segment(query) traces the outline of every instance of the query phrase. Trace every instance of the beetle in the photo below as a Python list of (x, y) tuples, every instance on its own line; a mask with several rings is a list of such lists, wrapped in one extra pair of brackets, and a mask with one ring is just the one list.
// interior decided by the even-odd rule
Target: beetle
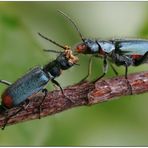
[[(148, 40), (142, 39), (123, 39), (103, 40), (93, 40), (84, 38), (79, 30), (79, 29), (74, 21), (66, 14), (59, 10), (57, 11), (59, 12), (67, 18), (73, 25), (79, 34), (80, 37), (82, 41), (82, 43), (77, 44), (75, 48), (75, 50), (77, 53), (86, 54), (91, 54), (92, 56), (89, 61), (89, 63), (88, 74), (82, 80), (82, 81), (86, 80), (89, 76), (91, 72), (91, 65), (92, 57), (97, 55), (98, 56), (103, 58), (103, 74), (98, 78), (93, 82), (95, 82), (103, 77), (104, 77), (107, 72), (108, 68), (108, 60), (117, 65), (117, 66), (121, 66), (121, 65), (125, 67), (125, 78), (127, 81), (128, 86), (130, 90), (131, 95), (132, 93), (132, 89), (127, 77), (128, 73), (128, 67), (131, 66), (138, 66), (144, 63), (148, 63)], [(117, 76), (118, 73), (111, 63), (111, 67)]]
[[(39, 105), (39, 117), (40, 119), (40, 114), (41, 106), (43, 102), (47, 95), (47, 89), (45, 88), (46, 84), (50, 81), (59, 87), (63, 95), (64, 95), (63, 89), (62, 88), (59, 83), (54, 79), (59, 76), (60, 76), (62, 71), (70, 68), (77, 63), (78, 59), (77, 57), (73, 55), (72, 50), (67, 46), (63, 46), (55, 42), (54, 43), (64, 49), (64, 51), (62, 52), (58, 52), (57, 50), (57, 53), (60, 53), (55, 60), (54, 60), (41, 68), (42, 67), (36, 67), (34, 68), (19, 79), (16, 82), (12, 83), (9, 82), (4, 80), (0, 80), (0, 83), (4, 84), (8, 86), (4, 91), (1, 96), (2, 100), (0, 108), (1, 112), (5, 113), (6, 112), (10, 109), (14, 107), (21, 107), (17, 112), (13, 114), (9, 117), (7, 116), (4, 124), (2, 128), (3, 129), (4, 129), (7, 123), (10, 118), (11, 117), (15, 115), (23, 109), (24, 109), (24, 104), (26, 104), (25, 107), (25, 109), (28, 104), (28, 97), (35, 93), (36, 93), (40, 91), (44, 92), (44, 96)], [(38, 34), (43, 37), (40, 33)], [(52, 52), (56, 52), (51, 50), (50, 50)], [(71, 101), (69, 98), (68, 99)], [(22, 105), (23, 103), (23, 107)]]

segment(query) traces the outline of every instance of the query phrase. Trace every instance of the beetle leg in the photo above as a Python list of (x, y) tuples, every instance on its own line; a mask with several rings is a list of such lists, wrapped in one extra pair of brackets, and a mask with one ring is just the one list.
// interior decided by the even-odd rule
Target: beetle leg
[(141, 64), (145, 62), (148, 62), (148, 50), (141, 58), (137, 60), (135, 58), (134, 64), (135, 66), (139, 66)]
[(125, 78), (127, 82), (127, 87), (129, 88), (130, 92), (131, 95), (132, 93), (132, 88), (128, 80), (127, 73), (128, 75), (128, 66), (135, 64), (133, 63), (133, 59), (129, 58), (128, 56), (116, 54), (115, 52), (112, 52), (111, 56), (113, 60), (114, 60), (116, 65), (121, 65), (125, 66)]
[(45, 99), (47, 95), (48, 91), (46, 88), (44, 89), (42, 89), (42, 91), (44, 94), (43, 98), (40, 103), (38, 107), (39, 115), (39, 120), (40, 118), (41, 106)]
[(9, 119), (8, 114), (9, 109), (5, 109), (4, 107), (4, 111), (3, 109), (5, 118), (3, 126), (1, 128), (3, 131), (5, 127), (6, 126)]
[(92, 69), (92, 60), (93, 56), (92, 55), (89, 59), (88, 74), (87, 72), (87, 75), (78, 83), (81, 83), (85, 81), (86, 79), (87, 81), (87, 78), (91, 75)]
[(100, 77), (93, 81), (93, 83), (94, 83), (100, 79), (104, 77), (108, 70), (107, 56), (107, 55), (104, 56), (103, 65), (103, 73)]
[(128, 67), (129, 66), (125, 65), (125, 79), (128, 79), (127, 74), (128, 76)]
[(73, 100), (65, 96), (64, 92), (62, 88), (58, 82), (55, 80), (53, 79), (51, 80), (52, 82), (53, 83), (59, 87), (64, 97), (70, 101), (70, 102), (75, 103)]
[(111, 62), (110, 65), (112, 69), (116, 76), (118, 76), (118, 73), (112, 64)]
[(12, 83), (5, 80), (0, 80), (0, 83), (10, 86)]
[(53, 79), (51, 80), (52, 82), (53, 83), (60, 88), (61, 91), (64, 96), (64, 92), (62, 88), (58, 82), (55, 80)]
[[(7, 125), (8, 122), (11, 117), (15, 116), (15, 115), (17, 115), (18, 113), (21, 112), (22, 110), (26, 110), (29, 104), (29, 99), (26, 99), (23, 105), (23, 104), (20, 106), (20, 109), (14, 113), (12, 115), (8, 116), (8, 111), (9, 111), (9, 109), (5, 109), (5, 121), (4, 121), (4, 124), (1, 129), (4, 130), (5, 129), (5, 127)], [(24, 105), (25, 104), (25, 105)]]
[(129, 82), (127, 75), (128, 75), (128, 66), (129, 65), (125, 64), (125, 78), (127, 82), (127, 85), (130, 91), (131, 96), (132, 94), (132, 87)]

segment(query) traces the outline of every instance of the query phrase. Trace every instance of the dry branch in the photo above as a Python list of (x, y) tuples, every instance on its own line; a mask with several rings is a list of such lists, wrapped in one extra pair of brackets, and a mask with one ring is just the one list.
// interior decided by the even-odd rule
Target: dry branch
[[(64, 93), (67, 97), (66, 99), (63, 95), (62, 95), (60, 91), (56, 90), (52, 92), (49, 92), (47, 97), (42, 105), (41, 117), (43, 117), (57, 113), (77, 106), (90, 105), (107, 101), (108, 101), (115, 98), (113, 97), (129, 95), (130, 94), (130, 90), (128, 89), (127, 82), (124, 77), (125, 76), (119, 76), (121, 77), (117, 77), (109, 79), (104, 79), (99, 81), (94, 84), (90, 82), (85, 82), (83, 83), (70, 86), (64, 89)], [(27, 109), (22, 111), (18, 114), (9, 119), (8, 124), (9, 125), (14, 124), (25, 121), (35, 119), (37, 119), (39, 116), (37, 107), (43, 95), (44, 94), (40, 93), (39, 94), (31, 96), (29, 105)], [(140, 72), (142, 73), (131, 74), (128, 76), (129, 82), (132, 87), (132, 90), (133, 94), (138, 94), (143, 93), (147, 91), (148, 93), (148, 72)], [(0, 117), (0, 127), (4, 124), (5, 116), (1, 114)], [(10, 110), (9, 111), (8, 115), (10, 115), (17, 111), (20, 108), (14, 108)], [(67, 99), (67, 98), (69, 98), (74, 101), (72, 102)]]

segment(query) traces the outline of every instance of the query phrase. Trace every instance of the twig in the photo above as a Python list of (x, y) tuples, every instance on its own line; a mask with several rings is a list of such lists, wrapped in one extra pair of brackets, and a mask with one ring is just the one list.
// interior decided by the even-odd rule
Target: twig
[[(117, 77), (109, 79), (101, 80), (99, 81), (94, 84), (90, 82), (86, 82), (68, 87), (64, 89), (65, 98), (58, 89), (52, 92), (49, 92), (45, 100), (42, 105), (41, 117), (43, 117), (57, 113), (74, 107), (86, 105), (90, 105), (103, 102), (108, 101), (114, 98), (114, 97), (121, 96), (129, 95), (130, 94), (130, 90), (128, 89), (127, 82), (124, 77), (125, 76), (119, 76), (121, 77)], [(21, 122), (29, 120), (36, 119), (39, 117), (38, 110), (37, 108), (43, 95), (44, 94), (40, 93), (39, 94), (31, 96), (30, 98), (30, 102), (28, 107), (27, 110), (23, 110), (16, 115), (9, 119), (8, 124), (9, 125), (15, 124)], [(147, 91), (148, 93), (148, 72), (140, 72), (142, 73), (130, 74), (128, 77), (129, 82), (132, 88), (132, 93), (134, 94), (138, 94), (143, 93)], [(0, 117), (0, 127), (4, 124), (5, 116), (1, 114)], [(19, 107), (9, 110), (9, 115), (10, 115), (17, 111)], [(73, 100), (72, 103), (69, 99)]]

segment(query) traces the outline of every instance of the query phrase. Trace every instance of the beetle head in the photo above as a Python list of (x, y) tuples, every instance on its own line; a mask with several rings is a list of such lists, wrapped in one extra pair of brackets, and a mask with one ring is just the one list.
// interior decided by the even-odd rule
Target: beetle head
[(81, 43), (77, 45), (75, 50), (79, 53), (87, 54), (91, 54), (97, 52), (98, 52), (99, 48), (99, 45), (94, 41), (87, 39), (83, 39), (85, 40)]
[(73, 66), (74, 65), (78, 65), (76, 63), (78, 62), (78, 58), (77, 57), (73, 55), (72, 50), (69, 48), (67, 49), (58, 56), (57, 59), (59, 61), (61, 68), (61, 69), (65, 70)]

